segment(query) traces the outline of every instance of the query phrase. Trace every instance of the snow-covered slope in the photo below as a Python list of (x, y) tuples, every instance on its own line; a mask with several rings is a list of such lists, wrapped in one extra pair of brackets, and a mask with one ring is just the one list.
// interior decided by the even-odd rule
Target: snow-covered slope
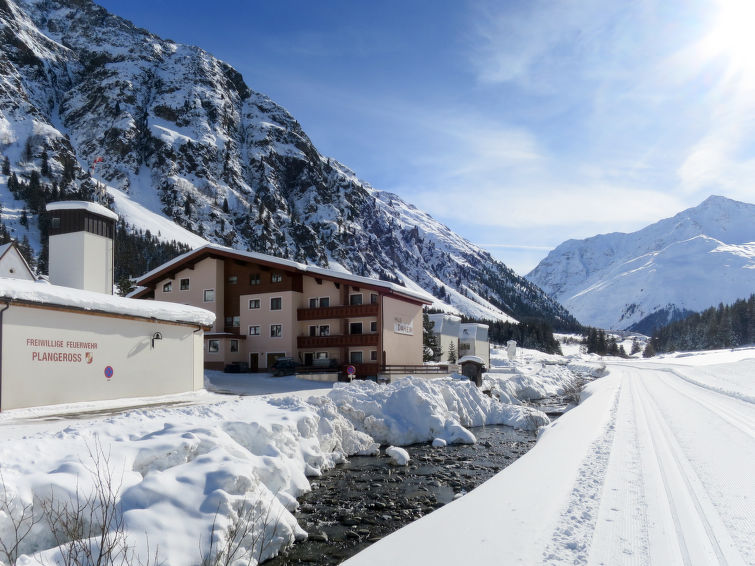
[[(32, 228), (45, 202), (61, 196), (87, 198), (97, 191), (97, 181), (106, 184), (118, 212), (138, 228), (172, 232), (161, 220), (171, 220), (203, 240), (394, 281), (399, 279), (433, 293), (440, 307), (487, 318), (544, 317), (562, 326), (574, 322), (564, 309), (535, 286), (483, 251), (393, 194), (376, 190), (345, 166), (319, 153), (292, 115), (265, 96), (250, 89), (236, 70), (199, 48), (161, 39), (86, 0), (7, 0), (0, 3), (0, 151), (21, 185), (11, 192), (14, 200), (27, 203)], [(174, 239), (193, 244), (184, 232)], [(10, 184), (10, 176), (1, 176), (0, 183)]]
[(755, 205), (735, 201), (719, 196), (712, 196), (697, 206), (631, 234), (617, 233), (600, 235), (584, 240), (568, 240), (551, 252), (527, 277), (565, 305), (582, 323), (604, 328), (648, 331), (649, 322), (662, 323), (687, 311), (699, 311), (722, 302), (727, 304), (750, 295), (755, 289)]

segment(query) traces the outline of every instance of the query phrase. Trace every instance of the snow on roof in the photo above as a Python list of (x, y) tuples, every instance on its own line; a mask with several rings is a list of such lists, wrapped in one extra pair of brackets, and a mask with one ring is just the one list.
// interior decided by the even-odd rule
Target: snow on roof
[(464, 356), (458, 360), (458, 363), (461, 364), (467, 362), (474, 362), (483, 365), (485, 365), (485, 361), (480, 357), (475, 355), (466, 355)]
[(255, 252), (243, 251), (215, 244), (207, 244), (178, 256), (143, 275), (136, 280), (138, 285), (155, 275), (166, 270), (172, 266), (179, 265), (189, 257), (212, 251), (231, 254), (244, 259), (262, 261), (287, 267), (316, 276), (331, 277), (363, 284), (385, 288), (402, 295), (426, 302), (432, 302), (432, 296), (423, 291), (409, 289), (397, 284), (367, 277), (359, 276), (346, 272), (323, 268)]
[(106, 217), (115, 221), (119, 219), (118, 215), (105, 207), (97, 203), (86, 201), (60, 201), (47, 204), (46, 209), (48, 211), (61, 210), (85, 210), (91, 213)]
[(12, 245), (12, 241), (7, 243), (0, 246), (0, 256), (1, 258)]
[(182, 322), (207, 326), (213, 325), (215, 314), (204, 309), (170, 302), (138, 300), (55, 285), (44, 282), (4, 278), (0, 278), (0, 300), (13, 300), (69, 307), (90, 311), (98, 311), (114, 314), (126, 315), (173, 322)]

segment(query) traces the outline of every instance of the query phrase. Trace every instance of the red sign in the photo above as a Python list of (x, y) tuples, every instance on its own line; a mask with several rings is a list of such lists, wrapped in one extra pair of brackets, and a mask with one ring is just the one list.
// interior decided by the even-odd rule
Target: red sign
[(356, 374), (356, 370), (355, 366), (351, 365), (349, 365), (346, 367), (346, 371), (348, 375), (352, 376)]

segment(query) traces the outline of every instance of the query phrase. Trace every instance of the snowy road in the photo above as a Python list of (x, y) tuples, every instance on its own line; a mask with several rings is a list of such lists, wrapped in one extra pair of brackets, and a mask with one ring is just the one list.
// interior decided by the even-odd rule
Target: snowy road
[(610, 375), (590, 385), (588, 399), (546, 431), (536, 448), (512, 466), (464, 498), (395, 533), (346, 563), (352, 565), (398, 562), (424, 564), (454, 564), (465, 561), (483, 564), (583, 564), (670, 565), (755, 564), (755, 405), (752, 401), (752, 389), (755, 384), (755, 358), (705, 366), (704, 360), (658, 362), (634, 361), (609, 363)]
[[(673, 369), (653, 369), (640, 366), (615, 365), (610, 368), (621, 379), (614, 421), (610, 430), (615, 436), (602, 484), (602, 495), (596, 522), (591, 537), (594, 542), (587, 562), (597, 564), (645, 564), (649, 557), (659, 564), (755, 564), (752, 546), (755, 512), (753, 493), (755, 453), (755, 411), (752, 404), (693, 384), (676, 374)], [(599, 495), (595, 489), (589, 496)]]

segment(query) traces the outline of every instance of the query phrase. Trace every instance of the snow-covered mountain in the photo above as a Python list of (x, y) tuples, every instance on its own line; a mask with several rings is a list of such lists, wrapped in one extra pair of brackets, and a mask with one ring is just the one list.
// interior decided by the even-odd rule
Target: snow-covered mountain
[(687, 311), (699, 311), (722, 302), (727, 304), (750, 295), (755, 289), (755, 206), (718, 196), (711, 196), (699, 205), (633, 233), (615, 233), (595, 236), (584, 240), (568, 240), (554, 249), (527, 277), (561, 302), (584, 324), (611, 329), (629, 329), (647, 332), (654, 326), (682, 316)]
[[(213, 242), (402, 282), (426, 289), (439, 299), (436, 306), (483, 318), (538, 317), (568, 325), (575, 321), (559, 304), (485, 252), (393, 194), (376, 190), (345, 166), (319, 153), (298, 123), (283, 107), (249, 88), (236, 70), (199, 48), (161, 39), (87, 0), (1, 0), (0, 5), (0, 150), (22, 185), (20, 190), (8, 191), (9, 175), (0, 175), (0, 190), (6, 223), (18, 219), (24, 206), (29, 207), (28, 225), (33, 228), (45, 201), (56, 197), (89, 196), (97, 189), (93, 179), (107, 186), (115, 209), (133, 225), (153, 230), (159, 224), (161, 236), (188, 241), (188, 232)], [(165, 218), (173, 221), (189, 232), (166, 231)], [(33, 246), (40, 236), (29, 235)]]

